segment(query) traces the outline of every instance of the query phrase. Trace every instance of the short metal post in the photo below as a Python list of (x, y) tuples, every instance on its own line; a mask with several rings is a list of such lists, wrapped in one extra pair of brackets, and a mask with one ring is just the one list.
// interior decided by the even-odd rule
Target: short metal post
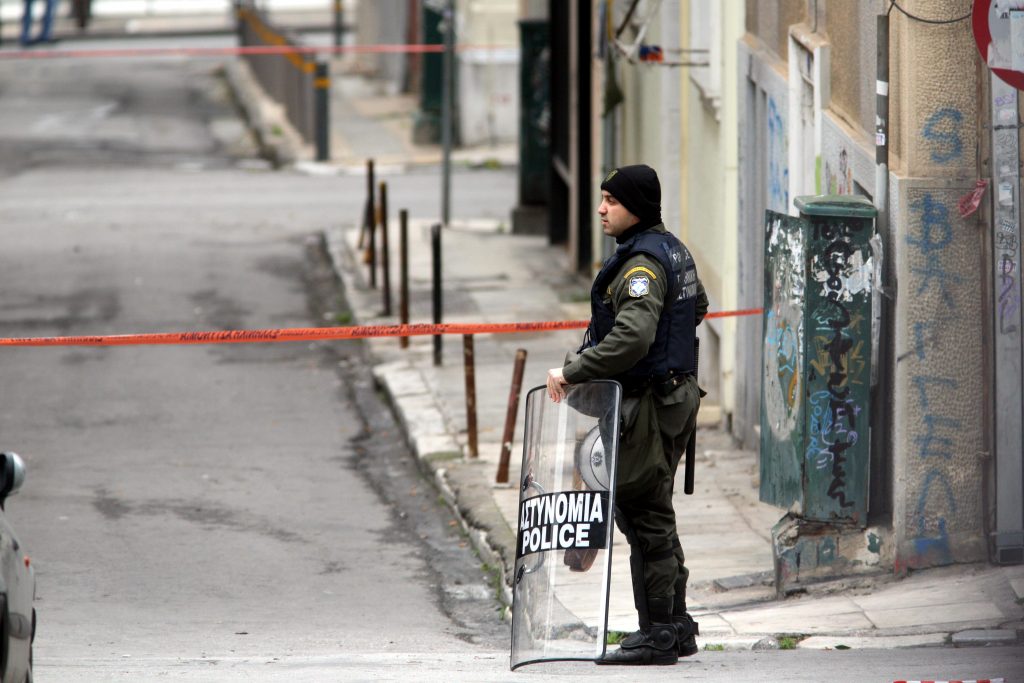
[(379, 183), (380, 199), (380, 216), (382, 283), (383, 307), (382, 315), (387, 316), (391, 315), (392, 309), (392, 299), (390, 281), (390, 267), (388, 221), (387, 184), (384, 180)]
[(442, 149), (443, 153), (442, 164), (442, 223), (446, 229), (450, 224), (451, 164), (451, 150), (453, 142), (453, 99), (454, 77), (453, 73), (454, 57), (455, 7), (454, 0), (447, 0), (444, 11), (444, 19), (445, 27), (442, 78)]
[(315, 72), (313, 81), (315, 97), (316, 161), (327, 161), (330, 156), (330, 130), (329, 107), (330, 81), (327, 62), (323, 60), (317, 60), (315, 67)]
[(522, 382), (527, 354), (526, 349), (518, 349), (516, 353), (512, 383), (509, 395), (508, 406), (496, 479), (496, 483), (508, 483), (509, 477), (509, 463), (521, 391)]
[[(408, 263), (408, 210), (402, 209), (400, 213), (400, 290), (399, 294), (400, 324), (405, 325), (409, 324), (409, 286)], [(400, 347), (404, 349), (409, 347), (409, 340), (408, 336), (401, 336), (400, 341)]]
[(468, 449), (470, 458), (479, 458), (477, 423), (475, 382), (475, 363), (473, 334), (463, 335), (464, 365), (466, 400)]
[[(361, 228), (358, 243), (358, 249), (365, 249), (368, 239), (369, 228), (372, 219), (374, 163), (372, 159), (368, 159), (366, 163), (367, 167), (366, 173), (368, 180), (368, 192), (366, 201), (364, 205), (364, 209)], [(364, 254), (364, 263), (368, 262), (367, 254)]]
[(343, 0), (334, 0), (334, 45), (336, 48), (340, 48), (342, 44), (343, 18)]
[(374, 177), (374, 163), (372, 159), (368, 161), (368, 213), (367, 217), (368, 231), (368, 253), (366, 258), (369, 268), (370, 288), (376, 288), (377, 284), (376, 267), (376, 240), (377, 208), (375, 196)]
[[(243, 14), (243, 9), (239, 0), (234, 0), (233, 7), (236, 21), (235, 25), (238, 42), (238, 47), (247, 47), (247, 42), (245, 39), (245, 31), (244, 24), (245, 18)], [(248, 59), (251, 67), (251, 59)]]
[[(432, 301), (433, 323), (439, 325), (442, 321), (442, 298), (441, 263), (442, 259), (441, 246), (441, 224), (434, 224), (431, 229), (432, 267)], [(442, 335), (438, 334), (433, 336), (433, 366), (442, 366)]]

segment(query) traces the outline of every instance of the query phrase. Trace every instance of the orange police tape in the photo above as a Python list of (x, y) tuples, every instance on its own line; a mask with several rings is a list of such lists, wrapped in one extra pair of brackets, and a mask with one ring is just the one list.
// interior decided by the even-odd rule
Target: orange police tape
[[(447, 334), (457, 335), (538, 332), (587, 328), (587, 320), (506, 323), (460, 323), (360, 326), (346, 327), (302, 328), (208, 331), (142, 334), (19, 338), (0, 338), (0, 347), (92, 346), (170, 345), (286, 342), (415, 336)], [(762, 313), (762, 308), (709, 313), (704, 317), (711, 318), (756, 315)]]

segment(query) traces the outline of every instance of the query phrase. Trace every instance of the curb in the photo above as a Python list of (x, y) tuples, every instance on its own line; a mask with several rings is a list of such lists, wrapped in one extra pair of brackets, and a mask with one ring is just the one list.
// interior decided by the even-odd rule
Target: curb
[[(412, 413), (430, 414), (435, 424), (444, 425), (443, 415), (423, 381), (413, 380), (407, 384), (408, 392), (397, 393), (395, 383), (388, 378), (400, 369), (403, 373), (413, 369), (408, 360), (381, 362), (374, 356), (372, 349), (368, 349), (373, 365), (372, 372), (377, 386), (384, 391), (421, 471), (433, 481), (484, 565), (497, 573), (495, 589), (499, 598), (508, 610), (512, 604), (511, 577), (513, 559), (507, 556), (506, 549), (515, 547), (514, 534), (504, 520), (490, 493), (490, 487), (480, 468), (484, 464), (462, 459), (462, 449), (455, 437), (446, 431), (424, 436), (415, 436)], [(357, 283), (349, 270), (343, 267), (343, 256), (347, 255), (347, 244), (324, 233), (327, 254), (332, 266), (348, 293), (355, 290)], [(357, 313), (353, 311), (354, 322), (359, 322)]]
[(260, 150), (260, 154), (276, 168), (294, 164), (300, 156), (303, 144), (299, 135), (288, 121), (281, 106), (265, 95), (245, 61), (236, 59), (226, 62), (223, 71), (225, 80), (249, 127), (253, 132)]

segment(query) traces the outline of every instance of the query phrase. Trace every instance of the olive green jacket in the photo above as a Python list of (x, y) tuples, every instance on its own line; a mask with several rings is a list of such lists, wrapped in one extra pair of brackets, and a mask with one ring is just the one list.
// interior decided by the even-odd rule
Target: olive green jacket
[[(605, 300), (616, 314), (613, 329), (596, 346), (588, 348), (565, 365), (562, 376), (571, 384), (597, 379), (613, 378), (628, 370), (645, 357), (654, 340), (666, 297), (668, 282), (662, 267), (656, 259), (640, 252), (626, 260), (605, 292)], [(671, 465), (663, 451), (660, 433), (674, 435), (682, 430), (683, 424), (659, 424), (658, 414), (677, 416), (682, 420), (688, 419), (690, 411), (658, 410), (664, 407), (686, 401), (692, 403), (696, 393), (695, 380), (690, 379), (665, 397), (649, 389), (640, 396), (624, 399), (622, 407), (622, 435), (619, 448), (618, 489), (624, 492), (647, 487), (654, 478), (666, 475)], [(648, 291), (638, 296), (630, 292), (629, 279), (640, 269), (645, 269), (650, 273)], [(703, 285), (698, 281), (695, 323), (700, 324), (708, 308), (708, 301)], [(660, 225), (653, 229), (665, 231)]]

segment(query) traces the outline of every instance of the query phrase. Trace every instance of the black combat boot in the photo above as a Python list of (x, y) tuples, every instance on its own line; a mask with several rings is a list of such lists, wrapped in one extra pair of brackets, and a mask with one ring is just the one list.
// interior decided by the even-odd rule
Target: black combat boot
[(699, 624), (689, 614), (685, 613), (681, 616), (673, 615), (672, 622), (676, 630), (677, 644), (677, 653), (679, 657), (686, 657), (696, 654), (699, 650), (694, 637), (699, 634)]
[(597, 664), (616, 665), (669, 665), (674, 664), (678, 661), (676, 637), (676, 627), (672, 624), (652, 623), (649, 627), (633, 634), (628, 638), (622, 641), (618, 650), (608, 653), (601, 659), (597, 660)]
[(641, 629), (622, 640), (618, 650), (608, 653), (601, 659), (596, 661), (599, 664), (648, 665), (668, 665), (677, 663), (677, 630), (671, 618), (671, 598), (656, 598), (647, 600), (647, 615), (650, 619), (649, 623), (641, 623)]
[[(688, 573), (682, 566), (674, 587), (672, 611), (672, 622), (677, 632), (677, 650), (679, 658), (694, 655), (699, 651), (694, 637), (699, 634), (699, 624), (688, 614), (685, 599)], [(677, 548), (679, 542), (676, 538)]]

